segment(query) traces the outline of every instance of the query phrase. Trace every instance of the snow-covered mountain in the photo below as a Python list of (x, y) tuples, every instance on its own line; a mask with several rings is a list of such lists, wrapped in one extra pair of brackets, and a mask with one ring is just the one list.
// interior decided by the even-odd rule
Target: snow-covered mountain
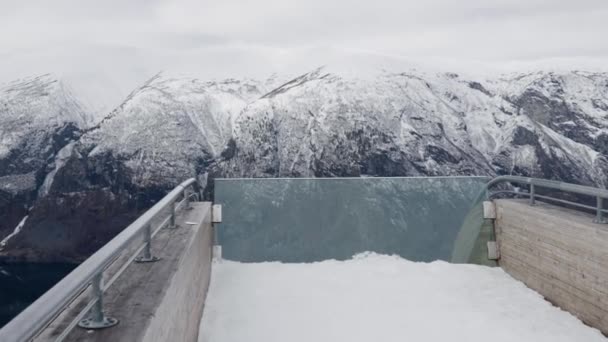
[[(42, 140), (54, 130), (63, 128), (67, 125), (71, 125), (75, 129), (83, 129), (87, 121), (86, 114), (76, 99), (72, 96), (66, 85), (48, 75), (15, 81), (7, 85), (0, 87), (0, 120), (2, 124), (0, 128), (0, 157), (3, 161), (7, 161), (10, 154), (32, 153), (19, 162), (29, 162), (34, 169), (41, 155), (37, 149), (43, 145)], [(17, 167), (24, 168), (14, 160), (10, 163), (0, 169), (1, 174), (9, 174), (17, 171)], [(47, 150), (50, 146), (44, 146), (43, 149)], [(25, 150), (21, 147), (27, 145)]]
[[(8, 85), (0, 94), (1, 143), (0, 152), (0, 213), (8, 226), (0, 226), (0, 240), (18, 226), (22, 229), (5, 243), (4, 255), (16, 258), (72, 260), (85, 255), (103, 243), (169, 189), (189, 176), (197, 176), (203, 184), (215, 177), (240, 177), (474, 175), (518, 174), (605, 187), (608, 180), (608, 74), (587, 72), (541, 72), (479, 78), (443, 72), (414, 70), (347, 71), (324, 66), (295, 78), (275, 76), (263, 80), (235, 79), (212, 81), (157, 75), (132, 92), (125, 101), (103, 119), (91, 125), (87, 114), (62, 83), (46, 76)], [(26, 195), (17, 198), (14, 190), (22, 179), (28, 179)]]
[(606, 151), (607, 101), (606, 75), (571, 73), (563, 75), (541, 74), (487, 81), (469, 80), (454, 74), (396, 73), (381, 72), (373, 79), (346, 77), (319, 69), (281, 86), (245, 108), (235, 122), (236, 153), (221, 170), (238, 176), (292, 176), (427, 175), (516, 173), (589, 184), (605, 184)]
[(273, 78), (263, 82), (251, 80), (237, 80), (229, 79), (217, 82), (204, 82), (199, 80), (186, 78), (176, 79), (157, 75), (131, 94), (122, 104), (99, 123), (88, 130), (81, 140), (83, 146), (94, 147), (87, 155), (93, 157), (107, 153), (125, 158), (125, 164), (133, 175), (133, 183), (143, 187), (153, 184), (165, 186), (203, 171), (208, 164), (219, 158), (234, 136), (233, 127), (242, 110), (272, 88)]
[[(45, 75), (16, 81), (0, 86), (0, 240), (22, 225), (30, 207), (36, 200), (38, 190), (53, 167), (56, 154), (72, 141), (78, 139), (80, 132), (86, 125), (87, 117), (80, 104), (71, 94), (67, 86), (49, 75)], [(0, 248), (5, 244), (0, 242)]]

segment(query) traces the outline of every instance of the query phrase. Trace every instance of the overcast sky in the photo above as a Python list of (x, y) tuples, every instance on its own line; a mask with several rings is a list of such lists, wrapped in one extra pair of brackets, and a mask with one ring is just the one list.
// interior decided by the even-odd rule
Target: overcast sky
[(522, 65), (559, 64), (574, 68), (601, 68), (608, 65), (608, 0), (300, 0), (178, 0), (106, 0), (102, 1), (64, 0), (40, 1), (0, 0), (0, 82), (28, 75), (51, 72), (92, 82), (105, 74), (107, 83), (125, 89), (160, 70), (174, 70), (202, 77), (257, 76), (286, 71), (295, 72), (323, 64), (340, 63), (346, 56), (361, 55), (416, 61), (429, 61), (443, 65), (481, 65), (502, 68), (517, 68)]

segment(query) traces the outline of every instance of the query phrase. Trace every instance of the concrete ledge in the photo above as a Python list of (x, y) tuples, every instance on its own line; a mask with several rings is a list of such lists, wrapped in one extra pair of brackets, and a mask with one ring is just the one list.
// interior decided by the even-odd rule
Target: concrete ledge
[(606, 268), (608, 264), (608, 226), (593, 223), (594, 215), (584, 213), (539, 202), (534, 206), (530, 206), (527, 200), (495, 200), (497, 216), (495, 226), (501, 256), (498, 264), (507, 272), (544, 296), (547, 300), (577, 316), (587, 324), (601, 330), (604, 334), (608, 334), (608, 272)]
[[(106, 292), (104, 310), (109, 315), (121, 321), (117, 326), (102, 330), (92, 331), (76, 328), (67, 336), (66, 341), (193, 341), (197, 341), (199, 325), (210, 278), (212, 245), (211, 212), (211, 204), (206, 202), (192, 203), (193, 209), (180, 211), (176, 219), (177, 229), (163, 229), (154, 237), (152, 245), (153, 255), (161, 258), (159, 262), (142, 264), (132, 263)], [(85, 292), (73, 309), (55, 323), (41, 336), (41, 340), (53, 340), (74, 316), (75, 309), (82, 306), (86, 299)], [(118, 269), (121, 260), (126, 259), (126, 255), (120, 258), (111, 268)], [(107, 273), (112, 274), (113, 270), (109, 269)]]
[(212, 243), (211, 214), (207, 206), (203, 220), (193, 239), (189, 241), (189, 245), (185, 247), (185, 252), (165, 294), (150, 323), (142, 341), (150, 342), (181, 341), (189, 341), (196, 342), (198, 338), (199, 325), (210, 280), (212, 256)]

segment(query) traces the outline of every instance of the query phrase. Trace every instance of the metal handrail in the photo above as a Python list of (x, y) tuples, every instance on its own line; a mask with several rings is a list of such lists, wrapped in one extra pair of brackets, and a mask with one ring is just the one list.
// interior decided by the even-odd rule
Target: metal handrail
[[(91, 285), (94, 297), (88, 303), (84, 310), (91, 310), (92, 317), (88, 321), (112, 324), (112, 319), (104, 316), (102, 310), (103, 300), (103, 293), (122, 271), (114, 275), (107, 286), (102, 285), (102, 274), (118, 257), (135, 238), (143, 234), (146, 243), (138, 249), (136, 254), (143, 250), (143, 256), (140, 261), (145, 262), (154, 261), (150, 248), (153, 235), (151, 222), (156, 216), (167, 208), (171, 208), (171, 215), (161, 222), (158, 229), (168, 223), (171, 227), (175, 225), (175, 214), (178, 207), (185, 201), (187, 208), (190, 200), (195, 194), (188, 193), (188, 188), (196, 182), (192, 177), (179, 185), (109, 242), (86, 260), (33, 303), (0, 330), (0, 341), (29, 341), (41, 333), (71, 302)], [(603, 199), (608, 199), (608, 190), (556, 181), (516, 176), (498, 176), (487, 183), (487, 189), (501, 183), (507, 183), (526, 184), (530, 186), (530, 193), (517, 193), (530, 196), (530, 204), (534, 204), (535, 198), (541, 198), (576, 205), (576, 203), (535, 194), (535, 187), (540, 187), (596, 197), (597, 201), (597, 211), (596, 222), (606, 223), (603, 218), (603, 214), (608, 211), (603, 208)], [(176, 201), (183, 194), (184, 200), (178, 205)], [(127, 264), (136, 259), (134, 254), (129, 260)], [(578, 204), (578, 206), (593, 209), (589, 206)], [(121, 270), (126, 269), (124, 264)], [(76, 325), (71, 323), (70, 328)], [(83, 316), (82, 311), (78, 317)], [(65, 336), (66, 332), (61, 335)]]
[[(568, 183), (558, 181), (516, 176), (498, 176), (490, 181), (487, 185), (488, 190), (491, 187), (500, 183), (507, 183), (526, 184), (530, 186), (530, 193), (516, 193), (529, 196), (530, 205), (535, 205), (535, 199), (539, 198), (558, 202), (576, 206), (588, 209), (594, 209), (596, 213), (595, 223), (608, 223), (604, 218), (604, 213), (607, 212), (603, 205), (603, 200), (608, 198), (608, 190), (599, 188)], [(543, 196), (536, 194), (536, 187), (540, 187), (567, 192), (594, 197), (596, 198), (596, 207), (589, 206), (573, 202), (547, 196)]]
[[(101, 309), (104, 288), (101, 283), (101, 276), (106, 268), (113, 263), (116, 259), (135, 238), (144, 233), (143, 261), (153, 261), (150, 253), (151, 221), (161, 212), (171, 206), (172, 223), (174, 220), (176, 199), (183, 194), (185, 202), (190, 201), (186, 190), (195, 183), (196, 179), (192, 178), (185, 181), (179, 185), (110, 241), (87, 259), (28, 307), (0, 330), (0, 341), (28, 341), (36, 337), (41, 332), (80, 294), (91, 284), (96, 297), (92, 301), (93, 305), (98, 305), (97, 309)], [(98, 310), (102, 317), (92, 317), (91, 321), (108, 318), (103, 317), (103, 312)], [(93, 307), (92, 316), (98, 311)], [(109, 323), (113, 323), (110, 318)], [(165, 220), (164, 224), (169, 220)]]

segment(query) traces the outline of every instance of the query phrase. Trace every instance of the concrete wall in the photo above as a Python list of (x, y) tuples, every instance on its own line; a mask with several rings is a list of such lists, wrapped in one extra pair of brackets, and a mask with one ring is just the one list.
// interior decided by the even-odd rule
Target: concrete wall
[(529, 206), (525, 200), (495, 200), (496, 214), (495, 226), (500, 253), (499, 265), (507, 272), (544, 296), (547, 300), (577, 316), (588, 325), (598, 328), (604, 333), (608, 334), (608, 225), (593, 224), (593, 215), (537, 202), (536, 206)]
[(142, 340), (147, 342), (186, 341), (196, 342), (198, 338), (198, 332), (210, 279), (212, 255), (212, 236), (211, 215), (208, 209), (207, 213), (194, 236), (185, 247), (185, 252), (166, 292), (163, 299), (150, 323)]
[[(197, 202), (192, 204), (193, 209), (180, 211), (176, 219), (177, 229), (161, 229), (153, 239), (151, 253), (161, 259), (155, 263), (131, 263), (112, 286), (107, 289), (104, 296), (104, 312), (119, 320), (119, 324), (108, 329), (89, 331), (78, 328), (73, 329), (65, 341), (118, 342), (132, 342), (143, 341), (148, 342), (163, 341), (196, 342), (211, 273), (213, 235), (211, 221), (211, 204), (207, 202)], [(89, 299), (85, 294), (71, 310), (45, 331), (40, 341), (54, 341)], [(111, 268), (118, 268), (124, 264), (133, 251), (126, 251)], [(108, 270), (111, 275), (114, 270)]]

